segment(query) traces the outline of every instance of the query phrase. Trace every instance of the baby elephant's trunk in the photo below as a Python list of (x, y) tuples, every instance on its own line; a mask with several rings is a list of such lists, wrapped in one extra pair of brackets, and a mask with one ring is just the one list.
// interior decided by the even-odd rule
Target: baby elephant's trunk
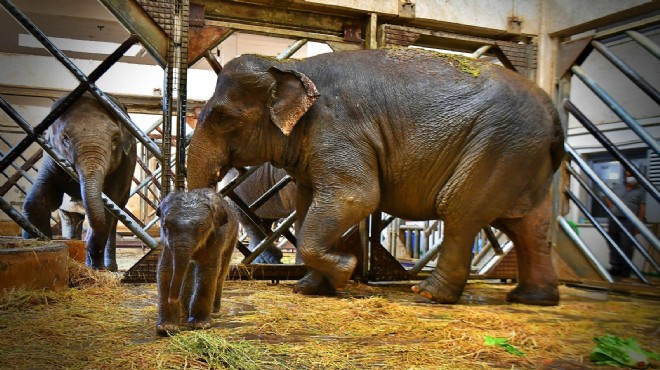
[(173, 248), (174, 252), (173, 257), (173, 269), (172, 278), (170, 284), (170, 293), (168, 299), (168, 303), (175, 303), (179, 301), (180, 293), (182, 289), (182, 285), (187, 274), (192, 255), (192, 247), (178, 245)]

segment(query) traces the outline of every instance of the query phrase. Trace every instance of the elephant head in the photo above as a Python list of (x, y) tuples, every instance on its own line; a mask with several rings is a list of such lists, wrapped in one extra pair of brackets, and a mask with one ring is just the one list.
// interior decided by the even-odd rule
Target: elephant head
[(291, 149), (287, 149), (287, 139), (296, 124), (312, 105), (319, 95), (315, 85), (308, 77), (297, 71), (286, 68), (286, 64), (275, 65), (275, 60), (257, 56), (247, 55), (233, 60), (226, 65), (218, 76), (218, 80), (214, 94), (200, 112), (199, 121), (191, 141), (188, 157), (188, 185), (190, 189), (212, 187), (224, 176), (230, 167), (255, 165), (267, 162), (280, 163), (286, 156), (291, 155)]
[[(91, 228), (101, 230), (105, 228), (105, 212), (101, 197), (101, 193), (104, 187), (105, 178), (119, 167), (126, 156), (135, 145), (135, 138), (95, 99), (90, 94), (84, 94), (58, 118), (50, 127), (47, 133), (49, 140), (74, 166), (80, 179), (80, 191), (85, 211)], [(116, 100), (112, 98), (119, 106), (125, 108)]]
[(170, 193), (162, 201), (157, 211), (157, 215), (161, 218), (161, 242), (164, 248), (168, 249), (169, 255), (172, 259), (171, 266), (162, 266), (172, 273), (170, 278), (167, 299), (169, 303), (177, 303), (184, 286), (190, 262), (198, 257), (198, 253), (206, 248), (207, 244), (214, 244), (218, 232), (223, 225), (227, 223), (228, 217), (225, 209), (220, 203), (222, 199), (209, 189), (202, 189), (195, 191)]

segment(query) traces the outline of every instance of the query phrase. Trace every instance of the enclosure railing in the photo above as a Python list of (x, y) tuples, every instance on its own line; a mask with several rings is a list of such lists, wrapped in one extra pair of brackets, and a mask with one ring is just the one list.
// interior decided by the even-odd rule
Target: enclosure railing
[[(640, 33), (623, 27), (615, 32), (606, 31), (589, 39), (577, 60), (577, 64), (570, 67), (569, 72), (578, 78), (633, 132), (657, 155), (660, 149), (660, 144), (646, 129), (609, 94), (578, 64), (582, 63), (593, 50), (597, 51), (628, 78), (657, 104), (660, 103), (660, 96), (657, 89), (607, 47), (605, 40), (614, 36), (621, 37), (629, 36), (656, 57), (660, 58), (657, 45)], [(603, 210), (609, 219), (620, 227), (626, 237), (655, 273), (660, 273), (660, 266), (647, 249), (635, 236), (632, 231), (627, 229), (592, 188), (591, 184), (603, 193), (605, 197), (619, 210), (648, 243), (650, 248), (660, 251), (660, 244), (657, 237), (597, 175), (574, 149), (566, 143), (565, 148), (569, 156), (568, 173), (580, 186), (591, 199), (593, 203)], [(623, 155), (620, 149), (601, 132), (595, 124), (568, 99), (561, 101), (561, 107), (575, 118), (620, 164), (636, 178), (638, 182), (656, 201), (660, 201), (660, 191), (634, 164)], [(566, 188), (565, 193), (571, 201), (605, 240), (610, 249), (620, 256), (639, 280), (645, 283), (650, 283), (645, 275), (621, 248), (575, 193)], [(574, 242), (604, 279), (609, 282), (615, 282), (607, 271), (573, 229), (567, 226), (567, 221), (560, 216), (558, 220), (564, 231)]]

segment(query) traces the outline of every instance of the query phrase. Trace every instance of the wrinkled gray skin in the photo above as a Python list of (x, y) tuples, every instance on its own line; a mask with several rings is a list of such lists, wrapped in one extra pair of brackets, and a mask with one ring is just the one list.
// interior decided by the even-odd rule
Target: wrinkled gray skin
[(177, 192), (169, 194), (163, 199), (158, 211), (161, 221), (161, 241), (163, 248), (158, 267), (157, 278), (159, 300), (158, 311), (157, 332), (162, 335), (179, 331), (182, 311), (191, 329), (205, 329), (212, 325), (211, 313), (220, 311), (222, 288), (227, 274), (232, 252), (237, 240), (238, 222), (235, 213), (222, 198), (209, 189), (200, 189), (189, 192)]
[[(49, 156), (45, 156), (37, 178), (24, 203), (23, 211), (27, 219), (47, 236), (52, 236), (49, 220), (50, 213), (60, 207), (64, 194), (68, 194), (74, 199), (81, 199), (88, 219), (89, 227), (86, 238), (86, 265), (96, 269), (117, 270), (115, 250), (117, 220), (103, 207), (101, 195), (102, 191), (120, 207), (124, 207), (128, 201), (130, 188), (136, 161), (136, 140), (129, 131), (125, 128), (90, 95), (85, 93), (48, 128), (47, 136), (50, 143), (72, 163), (80, 179), (80, 184), (68, 176)], [(30, 237), (24, 231), (23, 238)]]
[[(265, 163), (244, 181), (233, 190), (248, 206), (288, 174), (283, 169), (275, 168), (269, 162)], [(274, 222), (291, 214), (295, 209), (295, 184), (291, 182), (257, 209), (256, 213), (264, 222), (260, 225), (263, 230), (271, 229)], [(230, 203), (234, 208), (245, 231), (249, 238), (249, 248), (252, 252), (263, 239), (262, 234), (236, 205), (230, 199)], [(283, 254), (278, 248), (271, 243), (252, 263), (280, 264)], [(238, 171), (231, 169), (221, 182), (221, 187), (230, 181), (238, 175)]]
[(480, 72), (478, 77), (463, 71), (457, 58), (419, 49), (387, 49), (329, 53), (298, 61), (283, 61), (247, 54), (230, 61), (218, 76), (216, 90), (203, 109), (189, 149), (188, 164), (189, 188), (211, 187), (233, 166), (246, 166), (269, 162), (288, 171), (296, 180), (297, 192), (296, 206), (301, 223), (297, 231), (298, 249), (309, 271), (293, 290), (305, 294), (328, 294), (345, 287), (355, 267), (357, 257), (339, 252), (333, 247), (347, 229), (377, 210), (408, 220), (442, 219), (445, 223), (444, 237), (435, 271), (427, 279), (412, 287), (413, 291), (436, 302), (455, 303), (460, 298), (469, 275), (473, 235), (489, 223), (506, 233), (515, 245), (518, 262), (518, 286), (506, 296), (508, 301), (539, 305), (553, 305), (559, 303), (558, 282), (551, 260), (548, 232), (550, 217), (550, 187), (552, 175), (563, 159), (563, 134), (556, 110), (546, 93), (521, 76), (498, 66), (464, 59)]

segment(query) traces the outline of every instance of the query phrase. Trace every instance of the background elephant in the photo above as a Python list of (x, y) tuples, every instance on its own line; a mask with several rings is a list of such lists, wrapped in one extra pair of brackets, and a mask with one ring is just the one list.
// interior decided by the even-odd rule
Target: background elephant
[(491, 224), (506, 233), (516, 247), (518, 262), (518, 285), (507, 297), (508, 301), (550, 306), (559, 303), (558, 282), (552, 265), (547, 237), (550, 219), (549, 190), (553, 173), (563, 160), (563, 133), (558, 115), (547, 94), (520, 75), (496, 65), (421, 49), (385, 49), (329, 53), (297, 61), (280, 61), (262, 56), (244, 55), (229, 62), (219, 74), (215, 92), (203, 109), (188, 152), (188, 182), (190, 189), (213, 186), (231, 166), (246, 166), (269, 162), (291, 174), (297, 182), (298, 248), (309, 272), (293, 289), (302, 294), (326, 294), (345, 287), (356, 265), (356, 257), (336, 251), (334, 246), (344, 231), (376, 210), (409, 220), (444, 219), (445, 230), (437, 266), (429, 278), (412, 287), (413, 291), (436, 302), (453, 303), (459, 300), (469, 275), (472, 239), (482, 227)]
[[(48, 128), (47, 135), (49, 142), (73, 164), (80, 179), (80, 184), (71, 179), (49, 156), (45, 156), (37, 178), (24, 203), (23, 211), (27, 219), (47, 236), (52, 236), (49, 219), (50, 213), (60, 207), (64, 194), (68, 194), (74, 199), (82, 199), (89, 226), (86, 238), (86, 264), (97, 269), (106, 268), (112, 271), (117, 271), (115, 249), (117, 220), (104, 208), (101, 196), (102, 191), (120, 207), (124, 207), (127, 203), (136, 162), (136, 140), (129, 131), (125, 128), (88, 93), (81, 97), (72, 105)], [(24, 232), (22, 237), (30, 237)]]
[[(280, 180), (287, 175), (285, 170), (273, 167), (270, 163), (265, 163), (233, 190), (248, 206), (255, 201)], [(291, 214), (295, 209), (295, 184), (291, 182), (257, 209), (256, 213), (264, 222), (260, 225), (262, 229), (271, 229), (274, 222)], [(234, 207), (239, 220), (249, 238), (249, 249), (253, 251), (263, 239), (262, 235), (244, 213), (230, 200), (230, 204)], [(283, 255), (279, 248), (271, 244), (252, 263), (280, 264)], [(221, 182), (222, 187), (238, 175), (238, 171), (231, 169)]]
[(211, 313), (219, 311), (224, 280), (227, 274), (232, 252), (237, 240), (238, 222), (234, 212), (223, 199), (210, 189), (199, 189), (191, 192), (177, 192), (168, 194), (162, 201), (157, 212), (161, 219), (161, 242), (163, 247), (158, 266), (157, 277), (158, 293), (159, 297), (157, 331), (160, 335), (179, 331), (182, 305), (189, 324), (193, 329), (209, 328), (212, 324)]

